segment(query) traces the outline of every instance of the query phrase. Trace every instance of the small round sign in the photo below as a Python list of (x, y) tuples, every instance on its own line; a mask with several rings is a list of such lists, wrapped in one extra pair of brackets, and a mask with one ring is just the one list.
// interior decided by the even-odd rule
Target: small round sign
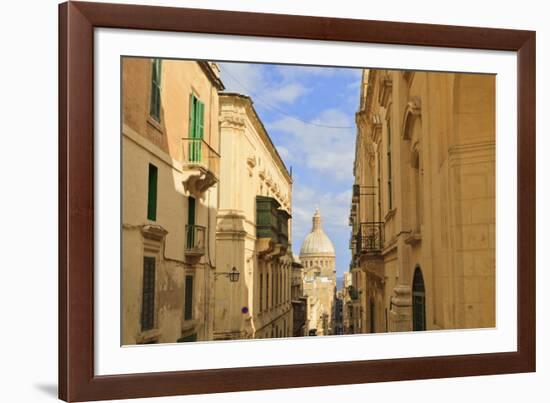
[(242, 307), (241, 312), (244, 314), (248, 313), (249, 311), (248, 307), (244, 306), (246, 307)]

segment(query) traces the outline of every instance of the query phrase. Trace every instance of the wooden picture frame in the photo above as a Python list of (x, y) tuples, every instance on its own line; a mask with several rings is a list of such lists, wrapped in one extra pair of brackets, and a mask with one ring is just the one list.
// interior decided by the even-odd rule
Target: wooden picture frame
[[(68, 401), (114, 399), (330, 385), (527, 372), (535, 371), (535, 118), (535, 32), (526, 31), (375, 21), (130, 5), (67, 2), (59, 5), (59, 398)], [(517, 201), (518, 205), (517, 330), (518, 350), (514, 352), (277, 366), (270, 366), (106, 376), (94, 376), (94, 143), (93, 139), (94, 105), (94, 29), (99, 27), (303, 39), (492, 50), (516, 51), (518, 59), (518, 102), (517, 106), (518, 182)]]

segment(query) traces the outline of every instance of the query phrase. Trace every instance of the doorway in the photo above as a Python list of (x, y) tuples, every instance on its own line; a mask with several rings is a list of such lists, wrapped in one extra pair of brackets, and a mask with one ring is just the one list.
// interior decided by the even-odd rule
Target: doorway
[(412, 303), (413, 313), (413, 331), (421, 331), (426, 330), (426, 311), (425, 304), (426, 306), (425, 287), (423, 277), (421, 269), (417, 266), (415, 270), (413, 280), (412, 295), (413, 299)]

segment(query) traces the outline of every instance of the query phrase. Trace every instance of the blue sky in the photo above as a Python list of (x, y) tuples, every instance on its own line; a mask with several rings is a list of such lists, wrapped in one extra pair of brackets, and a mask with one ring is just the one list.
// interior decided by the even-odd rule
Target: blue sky
[(335, 245), (337, 275), (341, 276), (349, 268), (350, 256), (349, 245), (350, 229), (348, 222), (351, 194), (356, 131), (354, 115), (358, 108), (361, 70), (355, 69), (237, 63), (220, 63), (222, 78), (227, 91), (250, 95), (254, 102), (254, 106), (286, 165), (293, 170), (293, 250), (297, 255), (304, 238), (311, 229), (311, 219), (316, 206), (320, 208), (324, 229)]

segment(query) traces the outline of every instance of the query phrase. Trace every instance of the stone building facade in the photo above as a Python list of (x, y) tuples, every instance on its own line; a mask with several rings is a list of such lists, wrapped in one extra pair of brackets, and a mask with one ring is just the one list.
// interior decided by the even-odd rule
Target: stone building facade
[(334, 302), (336, 290), (335, 259), (335, 251), (334, 246), (329, 238), (323, 230), (320, 213), (317, 208), (312, 219), (312, 230), (305, 238), (300, 250), (300, 260), (304, 268), (304, 278), (303, 289), (308, 301), (307, 312), (307, 318), (309, 330), (307, 335), (315, 335), (319, 336), (333, 334), (334, 326), (333, 320), (334, 314)]
[[(258, 116), (249, 97), (238, 94), (225, 93), (220, 95), (220, 118), (222, 155), (221, 160), (219, 207), (217, 212), (215, 293), (216, 305), (214, 320), (214, 339), (231, 339), (289, 337), (293, 335), (293, 323), (291, 297), (292, 256), (291, 247), (291, 225), (292, 179), (289, 173)], [(234, 267), (241, 274), (238, 282), (230, 282), (227, 275)]]
[(491, 75), (373, 70), (365, 70), (362, 79), (360, 105), (356, 118), (358, 128), (354, 169), (355, 181), (350, 215), (352, 260), (353, 325), (356, 333), (373, 332), (495, 327), (495, 77)]
[(214, 249), (219, 177), (219, 108), (218, 91), (223, 89), (217, 65), (213, 63), (124, 57), (122, 64), (122, 233), (122, 344), (157, 343), (212, 339), (214, 306), (212, 297), (213, 271), (216, 265)]

